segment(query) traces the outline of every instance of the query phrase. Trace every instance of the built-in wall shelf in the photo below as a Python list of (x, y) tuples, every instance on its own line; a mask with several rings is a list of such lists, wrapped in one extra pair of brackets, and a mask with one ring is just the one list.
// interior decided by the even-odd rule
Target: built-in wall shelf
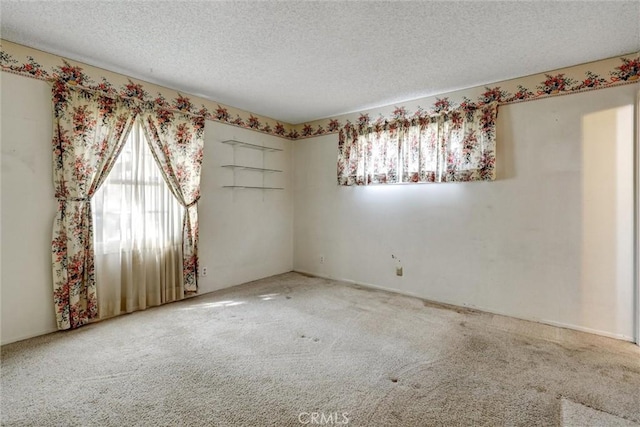
[(226, 165), (222, 165), (221, 167), (236, 169), (253, 171), (260, 172), (283, 172), (282, 170), (272, 169), (263, 168), (247, 166), (243, 165), (228, 164)]
[[(221, 141), (222, 143), (233, 147), (233, 157), (230, 163), (219, 166), (233, 171), (233, 180), (232, 185), (223, 185), (222, 188), (239, 189), (278, 190), (284, 190), (284, 187), (274, 186), (272, 182), (267, 183), (265, 179), (265, 174), (280, 173), (284, 170), (267, 167), (267, 153), (283, 152), (283, 149), (271, 147), (231, 139)], [(236, 171), (242, 171), (255, 172), (263, 175), (260, 183), (256, 180), (255, 174), (251, 174), (253, 178)], [(261, 154), (256, 153), (249, 155), (249, 153), (241, 154), (241, 149), (245, 149), (261, 151)], [(269, 160), (275, 160), (270, 158)]]
[(235, 140), (225, 140), (220, 142), (222, 142), (222, 143), (234, 146), (245, 148), (265, 151), (274, 152), (279, 151), (283, 151), (282, 149), (264, 146), (244, 142)]
[(284, 190), (284, 188), (282, 187), (276, 187), (256, 186), (249, 186), (235, 185), (231, 185), (229, 186), (223, 186), (223, 188), (244, 189), (250, 189), (271, 190)]

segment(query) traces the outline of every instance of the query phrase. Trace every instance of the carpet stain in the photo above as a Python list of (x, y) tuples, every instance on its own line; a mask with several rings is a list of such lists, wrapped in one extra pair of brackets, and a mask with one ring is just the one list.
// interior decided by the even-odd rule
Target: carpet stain
[(485, 337), (473, 335), (468, 336), (465, 342), (465, 346), (467, 347), (470, 352), (477, 353), (481, 354), (484, 353), (491, 348), (494, 343), (494, 341)]

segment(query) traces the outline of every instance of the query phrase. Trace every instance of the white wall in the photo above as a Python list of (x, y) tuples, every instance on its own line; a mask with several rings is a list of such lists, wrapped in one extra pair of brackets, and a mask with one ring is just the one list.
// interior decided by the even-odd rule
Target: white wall
[[(336, 186), (336, 135), (291, 141), (213, 122), (207, 122), (200, 213), (200, 264), (209, 268), (209, 276), (200, 278), (201, 293), (296, 269), (320, 275), (369, 284), (427, 298), (629, 339), (633, 334), (632, 241), (633, 107), (637, 86), (621, 87), (500, 107), (498, 122), (498, 180), (494, 182), (345, 188)], [(55, 330), (50, 271), (50, 235), (56, 207), (51, 182), (51, 110), (49, 86), (43, 82), (1, 72), (1, 274), (0, 278), (1, 342), (6, 343)], [(286, 187), (285, 191), (234, 190), (220, 188), (233, 182), (233, 172), (218, 166), (233, 162), (234, 150), (218, 141), (231, 138), (283, 148), (283, 153), (266, 153), (264, 167), (283, 169), (285, 173), (265, 176), (266, 184)], [(236, 161), (259, 166), (261, 153), (235, 150)], [(260, 176), (247, 172), (236, 175), (237, 183), (262, 183)], [(394, 254), (401, 260), (405, 276), (396, 278)]]
[[(633, 122), (636, 87), (621, 87), (499, 107), (497, 151), (498, 181), (492, 182), (342, 187), (336, 185), (337, 135), (330, 135), (297, 141), (294, 148), (294, 270), (376, 286), (437, 301), (479, 308), (487, 311), (589, 331), (629, 340), (633, 340)], [(394, 254), (404, 269), (404, 276), (396, 277)]]
[[(291, 174), (292, 147), (290, 141), (223, 124), (207, 121), (205, 131), (205, 148), (199, 209), (200, 227), (200, 265), (208, 267), (208, 275), (200, 278), (199, 292), (203, 293), (292, 270), (292, 238), (293, 208)], [(56, 330), (52, 294), (51, 261), (51, 231), (56, 208), (52, 179), (51, 150), (52, 120), (49, 84), (3, 72), (1, 98), (1, 151), (2, 155), (1, 186), (1, 249), (2, 259), (0, 282), (1, 318), (1, 340), (3, 344), (46, 333)], [(281, 148), (283, 152), (265, 155), (265, 166), (286, 171), (267, 178), (273, 184), (285, 187), (285, 191), (239, 190), (221, 189), (233, 179), (218, 165), (230, 162), (234, 150), (218, 142), (228, 137)], [(238, 154), (238, 161), (262, 161), (252, 156), (256, 153)], [(249, 176), (238, 178), (252, 180), (258, 178)]]
[[(200, 292), (206, 292), (289, 271), (293, 269), (293, 226), (292, 147), (292, 141), (207, 120), (205, 138), (205, 150), (202, 177), (202, 196), (199, 206), (200, 230), (200, 244), (199, 251), (201, 267), (208, 266), (208, 276), (199, 278)], [(281, 173), (261, 173), (249, 171), (235, 171), (235, 184), (282, 187), (286, 190), (227, 189), (222, 186), (234, 184), (234, 171), (220, 166), (234, 163), (239, 164), (285, 171)], [(283, 152), (265, 152), (232, 147), (219, 141), (234, 139), (249, 143), (283, 149)]]
[(53, 331), (56, 327), (53, 303), (51, 261), (51, 247), (52, 229), (56, 208), (52, 178), (52, 157), (51, 150), (52, 128), (52, 114), (50, 86), (43, 82), (2, 72), (1, 102), (2, 106), (0, 121), (2, 125), (0, 138), (1, 150), (1, 269), (0, 283), (1, 305), (1, 342), (5, 343)]

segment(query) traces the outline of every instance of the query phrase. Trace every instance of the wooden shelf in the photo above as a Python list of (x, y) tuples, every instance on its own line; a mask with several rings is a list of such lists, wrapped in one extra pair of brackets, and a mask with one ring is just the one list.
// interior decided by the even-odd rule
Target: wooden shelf
[(244, 142), (235, 140), (225, 140), (220, 142), (230, 145), (235, 146), (251, 149), (266, 151), (274, 152), (277, 151), (283, 151), (282, 149), (258, 145)]

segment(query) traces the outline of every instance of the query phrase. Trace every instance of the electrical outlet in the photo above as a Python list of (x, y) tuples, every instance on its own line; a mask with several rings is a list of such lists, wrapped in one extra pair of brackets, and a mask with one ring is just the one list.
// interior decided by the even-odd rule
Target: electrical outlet
[(403, 276), (403, 267), (399, 266), (401, 267), (396, 267), (396, 275), (399, 276)]
[(322, 254), (320, 257), (320, 264), (324, 264), (325, 262), (325, 258)]
[(202, 267), (201, 270), (201, 276), (207, 276), (208, 272), (208, 268), (206, 267)]

